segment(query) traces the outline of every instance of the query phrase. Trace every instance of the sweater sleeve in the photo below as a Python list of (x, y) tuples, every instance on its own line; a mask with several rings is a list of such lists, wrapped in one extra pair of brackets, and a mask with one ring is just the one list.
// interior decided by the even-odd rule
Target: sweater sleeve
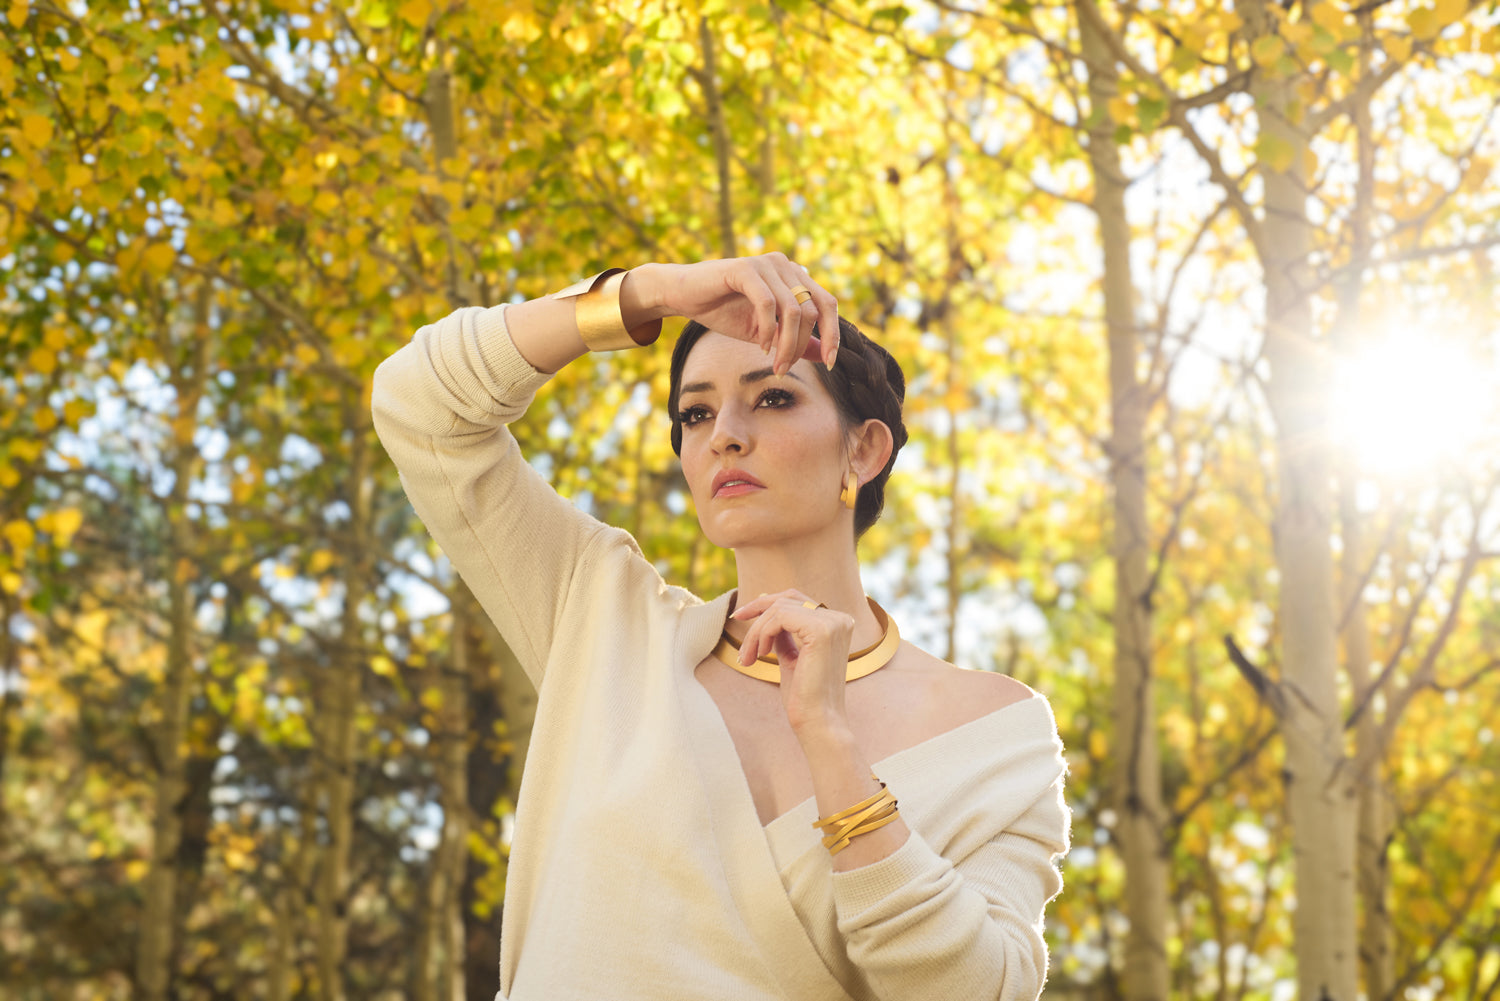
[(899, 849), (876, 863), (832, 875), (837, 919), (851, 959), (865, 972), (879, 996), (887, 1001), (936, 1001), (959, 998), (987, 1001), (1036, 1001), (1047, 975), (1047, 952), (1043, 936), (1044, 905), (1060, 892), (1063, 880), (1053, 862), (1068, 849), (1070, 814), (1063, 797), (1063, 775), (1061, 769), (1047, 791), (1020, 816), (955, 865), (934, 850), (915, 829)]
[(594, 544), (622, 534), (571, 506), (526, 462), (506, 425), (520, 417), (550, 375), (536, 371), (514, 347), (505, 323), (505, 306), (463, 308), (417, 330), (409, 343), (384, 360), (375, 372), (372, 393), (373, 427), (396, 466), (411, 505), (507, 641), (538, 689), (566, 595), (587, 575)]

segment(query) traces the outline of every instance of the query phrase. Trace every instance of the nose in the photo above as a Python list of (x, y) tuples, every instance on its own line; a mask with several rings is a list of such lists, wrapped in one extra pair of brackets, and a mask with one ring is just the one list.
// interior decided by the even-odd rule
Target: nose
[(724, 407), (714, 419), (714, 426), (709, 445), (717, 455), (733, 450), (743, 455), (750, 450), (752, 438), (748, 423), (736, 407)]

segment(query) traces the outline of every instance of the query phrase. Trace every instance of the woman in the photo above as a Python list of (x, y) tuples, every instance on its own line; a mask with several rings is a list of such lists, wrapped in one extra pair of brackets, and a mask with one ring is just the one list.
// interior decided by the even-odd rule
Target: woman
[[(958, 669), (900, 640), (897, 626), (863, 594), (854, 541), (879, 515), (885, 482), (905, 433), (900, 414), (905, 381), (890, 355), (837, 317), (836, 301), (783, 254), (608, 272), (553, 295), (515, 305), (465, 308), (421, 329), (375, 373), (374, 422), (417, 512), (496, 623), (540, 693), (518, 808), (505, 896), (498, 998), (516, 1001), (1035, 999), (1046, 976), (1042, 907), (1062, 886), (1053, 862), (1068, 846), (1061, 749), (1046, 700), (1008, 677)], [(705, 536), (734, 552), (740, 587), (708, 602), (663, 582), (629, 534), (579, 513), (528, 466), (507, 429), (550, 375), (585, 352), (651, 344), (669, 314), (691, 318), (672, 356), (672, 434)]]

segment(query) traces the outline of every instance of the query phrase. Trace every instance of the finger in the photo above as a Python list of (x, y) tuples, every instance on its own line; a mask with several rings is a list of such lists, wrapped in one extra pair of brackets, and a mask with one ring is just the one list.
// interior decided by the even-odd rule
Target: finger
[(751, 318), (748, 331), (734, 334), (750, 341), (767, 350), (774, 344), (777, 328), (778, 300), (765, 276), (753, 264), (734, 273), (734, 285), (751, 305)]
[[(819, 313), (814, 301), (809, 299), (799, 304), (800, 318), (795, 345), (792, 349), (791, 360), (786, 367), (790, 369), (792, 363), (799, 359), (809, 356), (809, 348), (817, 328)], [(818, 356), (812, 355), (813, 361), (821, 360)]]
[(773, 594), (763, 594), (739, 604), (731, 615), (732, 618), (748, 618), (758, 615), (779, 597), (780, 593)]
[(748, 630), (744, 639), (741, 643), (739, 660), (742, 665), (748, 666), (764, 655), (765, 620), (762, 618), (757, 620)]
[[(804, 343), (796, 356), (823, 364), (830, 369), (838, 346), (839, 334), (836, 299), (812, 278), (805, 267), (789, 262), (788, 280), (793, 287), (800, 285), (808, 289), (810, 296), (802, 305), (809, 343)], [(833, 334), (830, 344), (829, 330)]]
[(759, 629), (756, 644), (756, 658), (764, 657), (776, 652), (778, 645), (778, 638), (786, 634), (784, 627), (780, 620), (780, 616), (773, 612), (762, 617), (758, 622)]
[[(818, 321), (819, 311), (815, 301), (814, 285), (805, 268), (787, 260), (778, 270), (797, 311), (794, 317), (782, 317), (795, 321), (784, 326), (783, 339), (778, 345), (776, 368), (779, 374), (789, 370), (797, 360), (807, 356), (807, 344), (812, 337)], [(799, 303), (797, 299), (800, 293), (792, 292), (799, 286), (808, 289), (809, 297)]]
[(808, 339), (807, 345), (801, 357), (813, 362), (824, 363), (826, 367), (831, 367), (824, 355), (824, 343), (819, 337), (813, 336)]
[(777, 375), (785, 375), (800, 354), (801, 331), (804, 321), (802, 308), (791, 291), (791, 287), (784, 282), (779, 282), (780, 288), (776, 289), (778, 305), (780, 309), (780, 323), (773, 359), (773, 368)]
[(833, 296), (818, 286), (813, 286), (814, 299), (810, 301), (817, 304), (819, 340), (823, 354), (820, 359), (829, 370), (833, 367), (841, 339), (841, 333), (837, 313), (837, 302)]

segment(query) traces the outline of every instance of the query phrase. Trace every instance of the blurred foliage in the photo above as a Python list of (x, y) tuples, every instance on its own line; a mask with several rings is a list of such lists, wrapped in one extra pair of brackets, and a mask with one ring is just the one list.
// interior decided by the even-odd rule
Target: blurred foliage
[[(783, 250), (809, 268), (907, 367), (912, 440), (864, 552), (871, 589), (919, 643), (968, 667), (1008, 671), (1049, 695), (1068, 748), (1075, 845), (1048, 917), (1054, 997), (1118, 997), (1122, 878), (1101, 786), (1110, 757), (1111, 588), (1106, 361), (1083, 149), (1089, 121), (1072, 4), (901, 5), (849, 2), (430, 3), (206, 0), (204, 4), (10, 2), (0, 60), (0, 621), (0, 980), (15, 999), (143, 996), (137, 941), (152, 873), (173, 870), (171, 990), (177, 998), (428, 995), (430, 975), (407, 946), (424, 920), (442, 836), (441, 672), (464, 663), (469, 711), (462, 944), (436, 958), (467, 970), (469, 997), (493, 997), (513, 789), (503, 770), (516, 750), (500, 705), (505, 652), (475, 630), (453, 628), (457, 582), (414, 517), (368, 426), (369, 377), (379, 360), (451, 308), (538, 296), (606, 266), (716, 256), (723, 240), (711, 102), (722, 106), (739, 251)], [(1314, 263), (1320, 322), (1332, 322), (1333, 283), (1352, 250), (1338, 235), (1355, 199), (1354, 104), (1373, 112), (1378, 246), (1363, 310), (1460, 331), (1493, 363), (1497, 25), (1493, 4), (1393, 0), (1359, 20), (1345, 2), (1292, 5), (1254, 39), (1235, 10), (1212, 4), (1107, 5), (1124, 53), (1116, 137), (1129, 172), (1149, 415), (1157, 688), (1173, 880), (1169, 952), (1180, 996), (1268, 998), (1292, 976), (1290, 846), (1281, 795), (1275, 722), (1224, 654), (1229, 634), (1274, 677), (1279, 637), (1270, 529), (1276, 488), (1260, 341), (1262, 278), (1228, 190), (1255, 216), (1260, 165), (1284, 170), (1287, 153), (1260, 130), (1244, 90), (1254, 74), (1295, 76), (1315, 131), (1310, 212), (1328, 224)], [(1500, 591), (1492, 491), (1500, 445), (1491, 434), (1439, 469), (1357, 482), (1372, 562), (1364, 589), (1383, 688), (1367, 709), (1392, 725), (1380, 763), (1397, 803), (1388, 859), (1401, 997), (1487, 998), (1500, 980), (1500, 753), (1492, 729), (1500, 683)], [(582, 360), (556, 377), (515, 431), (533, 462), (579, 505), (634, 532), (666, 577), (710, 596), (732, 585), (733, 562), (701, 539), (668, 440), (665, 350)], [(319, 929), (339, 775), (351, 781), (346, 953), (337, 990), (319, 970)], [(175, 849), (153, 858), (159, 791), (172, 773)], [(348, 761), (332, 751), (338, 708), (353, 712)], [(184, 726), (172, 728), (171, 691), (188, 699)]]

